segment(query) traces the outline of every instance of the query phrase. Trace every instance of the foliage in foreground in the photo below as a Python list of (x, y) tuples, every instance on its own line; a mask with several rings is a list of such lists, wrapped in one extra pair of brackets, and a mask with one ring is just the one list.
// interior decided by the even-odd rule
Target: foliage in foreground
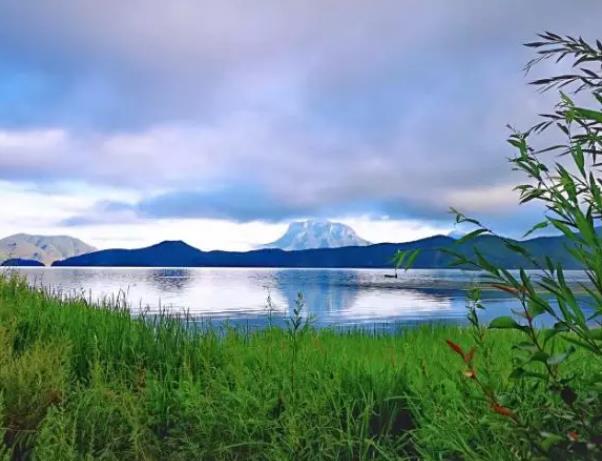
[[(84, 300), (62, 301), (40, 291), (32, 291), (22, 280), (0, 278), (0, 417), (3, 439), (0, 458), (58, 460), (81, 459), (290, 459), (512, 459), (528, 455), (528, 446), (515, 441), (514, 429), (506, 424), (504, 417), (491, 411), (461, 374), (464, 367), (449, 354), (444, 339), (452, 337), (464, 348), (472, 341), (471, 330), (459, 327), (430, 326), (394, 335), (373, 336), (362, 332), (338, 333), (291, 325), (289, 332), (274, 328), (248, 335), (231, 331), (195, 331), (185, 322), (164, 317), (135, 320), (125, 310), (89, 307)], [(522, 413), (523, 402), (528, 402), (523, 418), (534, 426), (545, 424), (529, 404), (534, 391), (514, 386), (509, 379), (512, 348), (519, 335), (513, 331), (501, 331), (488, 335), (474, 361), (476, 367), (487, 367), (496, 383), (502, 403)], [(587, 376), (593, 365), (583, 362), (578, 351), (568, 365), (575, 376)], [(555, 408), (560, 404), (545, 392), (536, 393), (541, 403)], [(558, 430), (569, 430), (570, 426), (558, 421)], [(577, 379), (574, 385), (578, 394), (581, 380)]]
[[(507, 249), (522, 257), (524, 267), (540, 269), (536, 275), (522, 270), (514, 274), (495, 264), (476, 248), (472, 257), (452, 250), (457, 265), (485, 271), (491, 286), (514, 297), (521, 307), (514, 315), (496, 318), (489, 324), (489, 329), (515, 330), (520, 336), (513, 346), (510, 393), (526, 390), (523, 408), (503, 403), (500, 396), (508, 392), (507, 388), (499, 388), (488, 367), (475, 367), (474, 358), (483, 349), (488, 332), (479, 322), (479, 311), (486, 308), (481, 301), (478, 290), (472, 292), (469, 309), (469, 319), (473, 327), (474, 340), (471, 349), (464, 348), (450, 340), (447, 345), (461, 357), (466, 369), (464, 374), (492, 410), (504, 417), (516, 435), (517, 443), (527, 445), (529, 459), (602, 459), (602, 325), (602, 234), (599, 227), (602, 216), (602, 180), (600, 176), (602, 145), (602, 41), (592, 45), (580, 38), (562, 37), (549, 32), (540, 35), (540, 40), (526, 45), (537, 50), (538, 57), (528, 64), (528, 69), (543, 60), (572, 58), (572, 72), (531, 82), (544, 89), (571, 89), (587, 102), (577, 103), (561, 90), (559, 102), (552, 113), (542, 115), (543, 120), (525, 132), (514, 131), (508, 141), (519, 153), (510, 160), (515, 170), (527, 176), (527, 182), (516, 187), (520, 194), (520, 203), (534, 202), (544, 206), (545, 218), (524, 235), (549, 227), (563, 234), (567, 240), (567, 250), (587, 275), (589, 282), (578, 287), (587, 294), (578, 298), (576, 289), (566, 282), (562, 265), (548, 256), (542, 262), (521, 244), (501, 237)], [(462, 239), (463, 243), (481, 235), (495, 235), (493, 230), (453, 209), (458, 223), (471, 223), (477, 228)], [(568, 363), (577, 352), (589, 370), (581, 375), (576, 374)], [(555, 321), (552, 329), (539, 329), (535, 325), (543, 314)], [(536, 134), (545, 140), (558, 139), (551, 146), (533, 147)], [(540, 414), (539, 421), (532, 421), (528, 412)], [(558, 153), (553, 163), (549, 160), (550, 153)]]

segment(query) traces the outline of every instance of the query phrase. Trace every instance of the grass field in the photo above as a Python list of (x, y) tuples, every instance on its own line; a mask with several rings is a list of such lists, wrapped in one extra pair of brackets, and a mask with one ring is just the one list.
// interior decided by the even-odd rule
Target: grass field
[[(463, 364), (444, 342), (449, 338), (466, 347), (472, 342), (470, 330), (460, 327), (423, 327), (391, 335), (376, 336), (360, 332), (338, 333), (322, 330), (293, 331), (270, 329), (246, 335), (235, 331), (197, 331), (182, 321), (165, 317), (133, 320), (126, 311), (108, 306), (91, 308), (82, 300), (60, 301), (45, 293), (31, 290), (21, 279), (0, 278), (0, 459), (72, 460), (77, 459), (217, 459), (349, 459), (516, 459), (524, 449), (515, 438), (516, 428), (490, 409), (473, 384), (462, 375)], [(518, 335), (509, 331), (491, 331), (484, 347), (476, 353), (477, 369), (487, 369), (503, 403), (537, 426), (542, 410), (558, 404), (543, 390), (531, 389), (509, 381), (511, 348)], [(578, 376), (588, 375), (594, 365), (574, 357), (570, 369)]]

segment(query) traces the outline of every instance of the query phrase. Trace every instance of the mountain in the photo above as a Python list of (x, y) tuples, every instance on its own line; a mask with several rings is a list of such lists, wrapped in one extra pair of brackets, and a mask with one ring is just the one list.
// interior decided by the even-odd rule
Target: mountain
[(52, 264), (54, 266), (110, 266), (133, 267), (191, 267), (198, 266), (198, 262), (204, 253), (201, 251), (181, 241), (165, 241), (148, 247), (137, 249), (107, 249), (68, 258), (62, 261), (57, 261)]
[(371, 243), (359, 237), (351, 227), (345, 224), (318, 220), (305, 220), (291, 223), (284, 235), (274, 242), (265, 245), (261, 245), (260, 248), (277, 248), (290, 251), (320, 248), (335, 248), (351, 246), (365, 246)]
[(47, 265), (51, 264), (55, 261), (95, 251), (97, 249), (77, 239), (67, 236), (47, 236), (23, 234), (15, 234), (0, 240), (0, 262), (9, 259), (26, 259), (39, 261)]
[(454, 241), (444, 236), (436, 236), (414, 242), (377, 244), (368, 246), (358, 246), (288, 251), (273, 248), (255, 250), (246, 252), (214, 251), (204, 252), (182, 242), (167, 241), (148, 247), (130, 250), (116, 249), (99, 251), (55, 262), (52, 266), (131, 266), (154, 267), (328, 267), (391, 267), (390, 260), (396, 250), (411, 250), (419, 247), (424, 250), (420, 258), (429, 267), (436, 267), (440, 258), (445, 256), (435, 250)]
[(19, 266), (28, 267), (43, 267), (45, 266), (42, 262), (30, 259), (12, 258), (13, 259), (8, 259), (2, 262), (0, 266), (4, 266), (15, 267)]
[[(104, 250), (70, 258), (53, 263), (53, 266), (132, 266), (155, 267), (286, 267), (301, 268), (305, 267), (328, 268), (390, 268), (393, 254), (398, 250), (422, 250), (414, 262), (414, 268), (444, 268), (451, 267), (452, 257), (440, 250), (450, 249), (465, 254), (474, 254), (475, 247), (487, 258), (501, 267), (508, 268), (529, 267), (519, 255), (507, 249), (500, 238), (491, 236), (481, 236), (470, 242), (459, 243), (451, 237), (439, 235), (407, 243), (384, 243), (371, 245), (289, 251), (278, 249), (263, 249), (244, 252), (213, 251), (205, 252), (179, 241), (167, 241), (145, 248), (129, 250)], [(562, 264), (567, 269), (579, 267), (565, 248), (567, 241), (564, 236), (542, 237), (520, 242), (520, 244), (532, 252), (539, 261), (543, 262), (545, 256), (550, 256)]]

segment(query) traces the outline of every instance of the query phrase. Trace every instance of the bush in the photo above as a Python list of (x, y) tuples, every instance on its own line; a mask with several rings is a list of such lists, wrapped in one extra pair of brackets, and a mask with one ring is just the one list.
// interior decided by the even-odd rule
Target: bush
[[(536, 273), (521, 270), (513, 274), (489, 261), (476, 248), (470, 256), (452, 251), (456, 264), (486, 271), (490, 286), (516, 297), (521, 307), (514, 317), (498, 317), (489, 324), (489, 329), (511, 329), (520, 333), (521, 339), (513, 345), (511, 380), (512, 388), (503, 390), (491, 377), (487, 367), (476, 367), (474, 361), (484, 348), (487, 331), (479, 322), (478, 311), (484, 308), (477, 289), (470, 294), (469, 319), (474, 329), (474, 345), (464, 348), (450, 340), (447, 344), (464, 362), (466, 381), (474, 385), (484, 403), (512, 428), (516, 436), (516, 449), (526, 457), (546, 459), (602, 459), (602, 376), (597, 366), (602, 360), (602, 241), (598, 227), (602, 214), (602, 180), (599, 176), (602, 142), (602, 42), (591, 45), (582, 39), (546, 33), (540, 35), (540, 40), (526, 45), (537, 50), (538, 56), (526, 66), (528, 71), (542, 60), (572, 60), (574, 72), (531, 82), (545, 91), (559, 89), (559, 102), (551, 113), (542, 115), (542, 120), (527, 131), (513, 131), (508, 141), (518, 152), (510, 161), (514, 169), (526, 175), (527, 181), (517, 187), (521, 203), (538, 202), (546, 208), (545, 218), (524, 235), (551, 227), (566, 236), (568, 250), (586, 273), (590, 283), (574, 287), (566, 282), (562, 266), (548, 257), (539, 261), (517, 242), (504, 239), (505, 246), (523, 259), (525, 266), (538, 268)], [(457, 223), (469, 223), (477, 227), (461, 240), (466, 243), (478, 235), (495, 233), (477, 221), (454, 210)], [(536, 149), (532, 146), (534, 137), (546, 133), (545, 140), (560, 135), (564, 141)], [(553, 318), (553, 328), (537, 328), (541, 316)], [(577, 97), (588, 100), (589, 107), (573, 102)], [(570, 361), (581, 361), (581, 368), (566, 366)], [(548, 159), (552, 152), (559, 156), (553, 162)], [(592, 308), (593, 314), (586, 315), (585, 305)], [(571, 96), (564, 92), (570, 89), (574, 90)], [(542, 399), (542, 391), (548, 395)]]

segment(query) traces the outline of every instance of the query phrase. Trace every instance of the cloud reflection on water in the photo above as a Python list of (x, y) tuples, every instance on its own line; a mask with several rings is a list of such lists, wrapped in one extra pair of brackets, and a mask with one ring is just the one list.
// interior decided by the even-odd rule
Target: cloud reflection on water
[[(30, 283), (50, 287), (65, 294), (85, 295), (97, 300), (125, 293), (133, 311), (146, 306), (152, 313), (160, 308), (176, 313), (187, 311), (193, 316), (220, 320), (227, 319), (233, 323), (250, 321), (259, 324), (267, 323), (266, 299), (269, 290), (274, 310), (272, 318), (276, 324), (282, 324), (292, 312), (298, 292), (303, 293), (306, 308), (305, 312), (313, 315), (318, 326), (380, 323), (463, 322), (465, 318), (465, 287), (478, 278), (478, 274), (453, 270), (413, 270), (401, 274), (399, 279), (385, 278), (386, 270), (344, 270), (241, 268), (168, 268), (162, 269), (130, 268), (21, 268), (20, 272), (27, 276)], [(517, 305), (512, 299), (486, 292), (488, 310), (484, 311), (484, 319), (508, 313)]]

